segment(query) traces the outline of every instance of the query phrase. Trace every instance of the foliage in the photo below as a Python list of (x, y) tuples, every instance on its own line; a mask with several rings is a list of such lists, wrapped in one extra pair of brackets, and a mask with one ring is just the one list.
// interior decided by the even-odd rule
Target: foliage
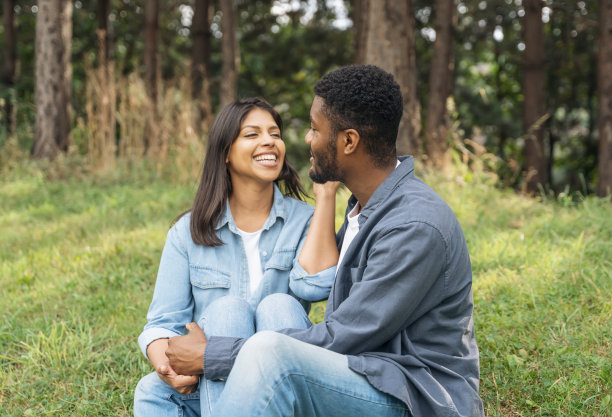
[[(83, 416), (130, 415), (133, 390), (140, 376), (152, 370), (137, 349), (136, 338), (145, 322), (162, 246), (172, 218), (191, 205), (196, 179), (182, 180), (172, 171), (162, 175), (152, 166), (119, 166), (105, 177), (84, 173), (81, 178), (47, 179), (40, 162), (25, 162), (0, 175), (0, 272), (1, 310), (5, 312), (0, 327), (0, 415), (68, 415)], [(593, 198), (551, 197), (538, 201), (495, 188), (496, 178), (460, 164), (449, 178), (436, 173), (425, 173), (425, 178), (446, 200), (458, 216), (466, 234), (474, 271), (475, 322), (481, 357), (481, 390), (488, 416), (534, 415), (605, 416), (611, 412), (612, 374), (610, 364), (612, 272), (612, 219), (608, 202)], [(344, 189), (339, 196), (337, 224), (341, 221), (348, 193)], [(311, 313), (312, 320), (321, 321), (325, 304), (317, 304)]]

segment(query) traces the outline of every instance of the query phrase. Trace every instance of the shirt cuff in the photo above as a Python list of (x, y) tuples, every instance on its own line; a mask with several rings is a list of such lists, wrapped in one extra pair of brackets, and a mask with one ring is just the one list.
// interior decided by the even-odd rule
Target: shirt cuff
[(204, 378), (211, 380), (218, 380), (227, 378), (232, 368), (237, 355), (246, 339), (230, 337), (211, 336), (208, 340), (204, 353), (204, 365), (203, 374)]
[(308, 301), (318, 301), (327, 299), (336, 275), (336, 265), (314, 274), (310, 274), (296, 261), (290, 273), (290, 288), (298, 297)]
[(181, 334), (175, 332), (164, 328), (154, 328), (146, 328), (138, 337), (138, 343), (141, 350), (144, 356), (148, 359), (147, 350), (148, 345), (154, 341), (159, 339), (166, 338), (170, 338), (176, 336), (180, 336)]

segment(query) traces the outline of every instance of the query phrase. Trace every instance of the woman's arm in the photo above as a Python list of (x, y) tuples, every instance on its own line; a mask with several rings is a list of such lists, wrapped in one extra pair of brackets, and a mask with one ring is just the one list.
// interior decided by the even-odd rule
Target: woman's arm
[(335, 202), (336, 192), (340, 182), (330, 181), (323, 184), (314, 183), (313, 188), (313, 192), (316, 200), (315, 209), (306, 238), (305, 242), (298, 259), (299, 263), (306, 272), (310, 274), (315, 274), (336, 265), (338, 261), (338, 251), (335, 236)]

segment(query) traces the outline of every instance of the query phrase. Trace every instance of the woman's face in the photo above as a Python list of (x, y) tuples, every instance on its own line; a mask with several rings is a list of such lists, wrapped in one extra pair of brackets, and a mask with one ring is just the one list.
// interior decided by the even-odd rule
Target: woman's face
[(233, 184), (238, 180), (252, 180), (271, 183), (279, 177), (284, 162), (285, 152), (285, 145), (282, 139), (280, 129), (269, 112), (256, 107), (248, 113), (244, 119), (238, 136), (231, 146), (226, 161)]

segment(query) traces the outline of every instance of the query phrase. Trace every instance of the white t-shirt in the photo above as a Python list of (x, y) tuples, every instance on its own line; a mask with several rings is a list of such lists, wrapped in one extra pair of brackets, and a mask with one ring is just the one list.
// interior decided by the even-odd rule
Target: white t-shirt
[[(340, 266), (344, 256), (348, 248), (355, 237), (359, 231), (359, 226), (358, 219), (360, 215), (361, 208), (359, 203), (357, 203), (348, 215), (348, 224), (345, 232), (341, 249), (337, 265)], [(400, 161), (398, 159), (396, 163), (396, 168), (400, 165)], [(336, 274), (338, 270), (337, 268)]]
[(239, 229), (237, 230), (242, 237), (246, 253), (250, 280), (250, 289), (252, 294), (257, 289), (263, 277), (263, 273), (261, 263), (259, 252), (259, 242), (262, 230), (262, 229), (255, 232), (246, 232)]

